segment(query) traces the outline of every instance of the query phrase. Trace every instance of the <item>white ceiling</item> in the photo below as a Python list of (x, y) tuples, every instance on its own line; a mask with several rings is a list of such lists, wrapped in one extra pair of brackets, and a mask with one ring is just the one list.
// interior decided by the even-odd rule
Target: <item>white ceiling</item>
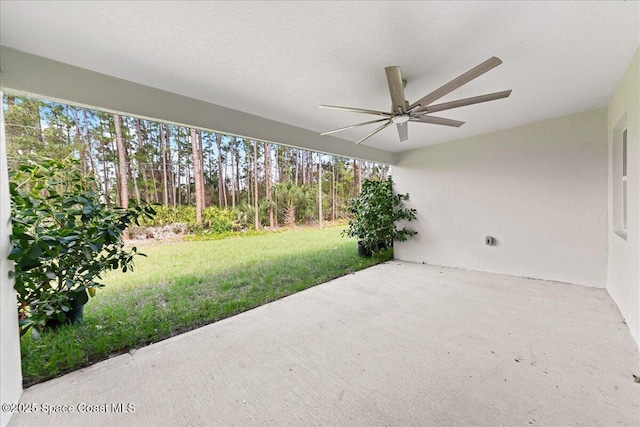
[[(500, 57), (504, 63), (437, 102), (441, 102), (513, 88), (510, 98), (433, 114), (468, 122), (460, 128), (414, 123), (409, 123), (409, 141), (399, 142), (396, 130), (391, 126), (364, 143), (371, 146), (395, 152), (472, 136), (606, 105), (640, 41), (640, 2), (618, 2), (240, 2), (132, 1), (126, 2), (4, 1), (0, 3), (0, 44), (95, 71), (319, 132), (370, 120), (376, 116), (318, 109), (320, 103), (389, 111), (390, 101), (384, 66), (399, 65), (408, 83), (404, 94), (411, 103), (492, 56)], [(354, 142), (375, 128), (367, 126), (335, 134)]]

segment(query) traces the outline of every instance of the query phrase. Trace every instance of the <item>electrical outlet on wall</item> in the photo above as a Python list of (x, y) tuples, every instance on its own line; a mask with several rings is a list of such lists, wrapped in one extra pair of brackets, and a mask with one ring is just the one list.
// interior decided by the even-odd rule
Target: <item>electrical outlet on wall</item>
[(495, 245), (495, 241), (494, 237), (488, 236), (486, 236), (485, 239), (485, 244), (491, 246)]

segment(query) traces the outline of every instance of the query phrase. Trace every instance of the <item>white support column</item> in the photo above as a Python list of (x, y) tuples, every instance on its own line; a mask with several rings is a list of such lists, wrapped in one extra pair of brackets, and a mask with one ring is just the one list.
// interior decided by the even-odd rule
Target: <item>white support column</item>
[[(2, 404), (18, 402), (22, 392), (22, 379), (20, 353), (20, 343), (18, 325), (18, 316), (16, 302), (16, 295), (14, 289), (14, 280), (9, 278), (8, 274), (13, 268), (13, 263), (7, 259), (11, 250), (10, 237), (11, 230), (10, 215), (10, 200), (6, 151), (6, 142), (4, 120), (4, 110), (0, 104), (0, 395)], [(12, 413), (1, 411), (0, 416), (0, 427), (5, 427), (9, 421)], [(4, 96), (0, 91), (0, 101)]]

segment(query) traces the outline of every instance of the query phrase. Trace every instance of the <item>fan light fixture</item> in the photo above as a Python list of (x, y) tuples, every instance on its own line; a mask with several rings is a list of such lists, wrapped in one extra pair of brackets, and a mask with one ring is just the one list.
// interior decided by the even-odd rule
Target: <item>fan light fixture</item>
[(400, 124), (405, 123), (410, 120), (411, 116), (408, 114), (402, 114), (394, 116), (393, 116), (391, 120), (394, 122), (392, 123)]

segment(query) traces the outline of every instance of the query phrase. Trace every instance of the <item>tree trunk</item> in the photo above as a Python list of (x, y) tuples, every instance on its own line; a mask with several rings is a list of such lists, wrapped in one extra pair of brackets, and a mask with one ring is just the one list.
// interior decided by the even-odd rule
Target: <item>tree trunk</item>
[[(84, 129), (79, 123), (78, 108), (73, 108), (74, 113), (72, 117), (73, 120), (77, 129), (77, 133), (81, 135), (83, 142), (83, 144), (80, 150), (80, 154), (83, 174), (88, 175), (89, 164), (87, 152), (90, 145), (90, 140), (89, 142), (86, 120), (86, 112), (85, 115), (85, 125)], [(8, 108), (12, 107), (9, 104), (9, 97), (7, 97)]]
[(80, 126), (78, 114), (78, 108), (73, 108), (74, 113), (72, 117), (75, 123), (77, 129), (77, 133), (81, 135), (83, 143), (80, 149), (80, 155), (83, 175), (88, 175), (89, 170), (89, 166), (88, 161), (87, 152), (89, 145), (87, 136), (82, 127)]
[(307, 155), (308, 151), (306, 150), (301, 153), (301, 169), (302, 181), (302, 185), (306, 185), (307, 183), (308, 176), (307, 175)]
[[(129, 160), (127, 164), (127, 172), (128, 180), (133, 183), (133, 189), (137, 204), (140, 205), (140, 193), (138, 185), (138, 180), (140, 175), (139, 170), (139, 161), (134, 162), (134, 157), (131, 153), (130, 148), (131, 147), (125, 146), (125, 152), (126, 156)], [(129, 124), (128, 120), (121, 120), (126, 129), (130, 130)]]
[(253, 186), (252, 183), (253, 169), (251, 164), (253, 156), (253, 154), (250, 154), (250, 150), (251, 146), (247, 146), (246, 140), (244, 144), (245, 158), (245, 180), (246, 184), (247, 204), (252, 205)]
[(161, 156), (162, 166), (163, 192), (163, 206), (167, 207), (169, 206), (168, 191), (167, 172), (166, 149), (164, 140), (163, 125), (162, 123), (159, 123), (159, 144)]
[(94, 159), (92, 144), (91, 138), (89, 132), (89, 126), (87, 116), (87, 111), (83, 107), (84, 128), (84, 132), (86, 140), (87, 149), (87, 153), (91, 167), (92, 173), (95, 177), (96, 181), (96, 190), (99, 190), (99, 181), (100, 183), (99, 175), (96, 163)]
[[(214, 162), (213, 158), (214, 153), (213, 144), (211, 140), (209, 140), (210, 142), (208, 149), (208, 156), (207, 160), (208, 166), (208, 178), (209, 182), (213, 182), (213, 174)], [(211, 200), (211, 204), (214, 205), (213, 201), (214, 197), (211, 197), (210, 200)], [(205, 189), (205, 194), (206, 194), (206, 190)]]
[(226, 160), (224, 164), (225, 166), (224, 170), (223, 168), (222, 176), (223, 196), (225, 209), (228, 209), (228, 191), (226, 185), (226, 180), (228, 171), (226, 167)]
[(272, 229), (274, 226), (274, 215), (272, 203), (271, 174), (271, 147), (269, 143), (264, 143), (264, 150), (265, 174), (266, 198), (268, 202), (269, 225)]
[(153, 185), (153, 193), (154, 203), (159, 203), (159, 192), (157, 186), (156, 170), (157, 171), (159, 171), (157, 163), (156, 163), (154, 158), (152, 156), (151, 158), (152, 154), (151, 152), (147, 157), (148, 162), (151, 167), (150, 166), (151, 177)]
[(223, 206), (224, 203), (225, 210), (227, 208), (226, 189), (222, 165), (222, 154), (220, 140), (220, 136), (217, 134), (215, 134), (215, 141), (218, 153), (217, 157), (218, 171), (218, 179), (219, 183), (218, 187), (219, 197), (219, 205)]
[[(116, 160), (113, 160), (114, 171), (115, 181), (115, 204), (119, 206), (121, 203), (121, 185), (119, 169), (119, 162)], [(115, 154), (117, 159), (117, 149), (115, 143), (115, 139), (111, 145), (111, 151)]]
[(171, 192), (172, 196), (174, 210), (178, 204), (178, 198), (180, 190), (180, 163), (178, 163), (175, 168), (175, 170), (171, 168), (171, 186), (173, 187), (173, 191)]
[(332, 156), (332, 203), (331, 220), (335, 222), (336, 214), (337, 197), (336, 184), (336, 178), (335, 163), (336, 159), (335, 156)]
[(97, 182), (99, 182), (99, 176), (96, 163), (94, 159), (91, 138), (89, 132), (89, 127), (87, 115), (87, 110), (83, 108), (84, 127), (84, 131), (86, 138), (87, 147), (89, 159), (90, 161), (91, 167), (96, 178)]
[(36, 100), (34, 100), (36, 109), (36, 119), (37, 117), (36, 125), (36, 129), (39, 141), (44, 144), (44, 136), (42, 131), (42, 127), (40, 109), (40, 101)]
[[(139, 168), (142, 175), (145, 197), (145, 201), (148, 205), (150, 202), (149, 191), (147, 177), (147, 172), (146, 170), (147, 166), (146, 162), (141, 163), (139, 162)], [(137, 154), (139, 160), (142, 153), (143, 152), (142, 133), (139, 119), (137, 118), (135, 119), (136, 135), (138, 142), (138, 152)]]
[(105, 162), (104, 160), (102, 163), (103, 174), (104, 192), (105, 204), (108, 205), (110, 204), (109, 189), (109, 179), (106, 160)]
[[(177, 183), (177, 205), (182, 205), (182, 193), (181, 189), (182, 177), (182, 167), (181, 169), (182, 161), (182, 150), (180, 146), (180, 133), (179, 128), (176, 136), (177, 144), (177, 151), (176, 149), (177, 157), (176, 173)], [(184, 161), (187, 166), (188, 169), (188, 161)], [(187, 185), (190, 183), (187, 181)]]
[(275, 201), (274, 206), (275, 204), (275, 216), (274, 220), (275, 224), (275, 228), (279, 226), (278, 219), (278, 188), (276, 185), (276, 190)]
[[(154, 203), (159, 203), (159, 193), (157, 185), (159, 180), (156, 177), (156, 172), (160, 172), (159, 164), (156, 160), (153, 152), (148, 152), (146, 159), (149, 165), (150, 165), (151, 181), (153, 185), (153, 197)], [(151, 127), (150, 123), (148, 129), (145, 125), (145, 129), (148, 136), (151, 131)], [(150, 145), (153, 147), (153, 144)], [(160, 153), (161, 151), (157, 152)]]
[[(136, 197), (137, 204), (140, 205), (141, 199), (139, 188), (137, 183), (139, 174), (137, 174), (137, 176), (132, 177), (133, 184), (134, 188), (134, 192)], [(130, 172), (133, 173), (131, 170), (131, 166), (130, 168)]]
[(191, 168), (187, 168), (186, 187), (187, 203), (185, 204), (190, 205), (191, 203)]
[[(235, 188), (237, 193), (238, 199), (238, 204), (240, 204), (240, 198), (241, 194), (240, 189), (240, 157), (238, 154), (238, 150), (236, 150), (236, 144), (233, 148), (234, 155), (234, 159), (236, 163), (236, 181)], [(244, 181), (248, 181), (249, 173), (247, 169), (247, 174)], [(247, 183), (247, 201), (249, 194), (249, 188)], [(247, 151), (245, 148), (245, 159), (247, 156)]]
[(200, 172), (199, 176), (201, 183), (200, 185), (201, 189), (200, 197), (201, 195), (201, 205), (203, 210), (206, 206), (206, 190), (204, 176), (204, 154), (202, 139), (202, 133), (199, 129), (197, 132), (198, 150), (199, 152)]
[(165, 129), (166, 159), (169, 190), (169, 199), (171, 204), (175, 210), (176, 205), (175, 180), (175, 176), (173, 167), (173, 163), (171, 145), (171, 129), (169, 124), (165, 124), (166, 128)]
[(235, 156), (235, 137), (232, 137), (230, 143), (230, 151), (231, 173), (231, 185), (232, 205), (232, 209), (235, 209), (236, 205), (236, 179)]
[(361, 161), (357, 161), (357, 166), (358, 164), (357, 171), (357, 185), (356, 189), (357, 189), (356, 197), (361, 193), (362, 187), (362, 168), (363, 166)]
[(279, 183), (283, 182), (283, 169), (281, 155), (281, 151), (280, 146), (276, 145), (276, 165), (278, 173), (278, 181)]
[(121, 119), (118, 114), (113, 114), (116, 139), (116, 143), (118, 155), (120, 186), (120, 204), (124, 209), (128, 208), (128, 204), (129, 198), (128, 193), (127, 170), (126, 155), (123, 137), (122, 138)]
[(88, 154), (91, 166), (92, 172), (96, 180), (96, 190), (99, 190), (100, 185), (99, 183), (100, 181), (97, 167), (96, 162), (92, 153), (91, 144), (88, 149)]
[(254, 178), (253, 176), (254, 192), (254, 227), (257, 231), (260, 225), (259, 221), (258, 188), (258, 168), (257, 163), (258, 165), (257, 158), (257, 141), (253, 141), (253, 172)]
[(299, 174), (299, 164), (300, 152), (301, 151), (297, 150), (295, 152), (295, 182), (296, 186), (298, 186)]
[(202, 182), (200, 176), (202, 173), (201, 169), (200, 154), (199, 150), (197, 134), (195, 129), (191, 129), (191, 138), (193, 161), (195, 187), (196, 195), (195, 193), (196, 205), (196, 219), (197, 223), (202, 224), (202, 208), (203, 210), (202, 201)]

